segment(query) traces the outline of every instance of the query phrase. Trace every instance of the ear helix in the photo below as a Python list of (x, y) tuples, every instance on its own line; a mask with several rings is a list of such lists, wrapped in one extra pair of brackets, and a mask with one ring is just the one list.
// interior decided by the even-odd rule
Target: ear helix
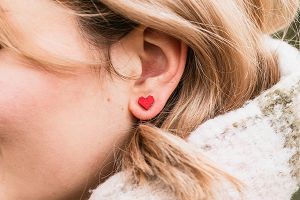
[(152, 105), (153, 105), (154, 101), (154, 97), (151, 95), (149, 95), (149, 96), (145, 98), (146, 97), (140, 96), (142, 97), (139, 97), (138, 101), (139, 105), (145, 109), (145, 110), (149, 110)]

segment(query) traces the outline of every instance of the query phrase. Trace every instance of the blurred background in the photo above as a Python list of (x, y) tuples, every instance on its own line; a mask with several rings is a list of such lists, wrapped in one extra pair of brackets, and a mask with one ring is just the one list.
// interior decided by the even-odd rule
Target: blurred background
[[(299, 12), (298, 16), (287, 30), (282, 31), (275, 34), (272, 36), (275, 38), (283, 39), (291, 44), (300, 50), (300, 14)], [(300, 198), (298, 199), (300, 200)]]

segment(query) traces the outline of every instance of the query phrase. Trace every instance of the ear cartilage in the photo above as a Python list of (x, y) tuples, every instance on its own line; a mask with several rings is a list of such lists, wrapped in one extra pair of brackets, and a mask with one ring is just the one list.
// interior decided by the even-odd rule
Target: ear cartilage
[(144, 98), (143, 96), (139, 97), (138, 101), (139, 105), (143, 107), (144, 109), (149, 110), (152, 105), (153, 105), (154, 101), (154, 97), (150, 95), (148, 97)]

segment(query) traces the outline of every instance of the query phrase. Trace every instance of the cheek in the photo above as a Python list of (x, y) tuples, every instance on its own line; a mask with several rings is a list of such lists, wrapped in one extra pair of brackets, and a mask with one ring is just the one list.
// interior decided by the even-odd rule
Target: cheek
[[(29, 192), (33, 187), (47, 195), (53, 191), (71, 193), (74, 189), (82, 187), (90, 175), (94, 178), (107, 156), (113, 146), (127, 137), (127, 130), (130, 126), (131, 119), (125, 109), (126, 105), (125, 97), (121, 102), (114, 101), (119, 94), (126, 94), (125, 90), (118, 92), (117, 88), (102, 88), (94, 85), (102, 84), (97, 81), (91, 81), (91, 77), (82, 77), (75, 80), (63, 80), (27, 67), (3, 61), (0, 65), (0, 143), (1, 150), (0, 159), (0, 172), (4, 170), (6, 177), (5, 184), (17, 188), (27, 188)], [(52, 191), (45, 191), (44, 184), (48, 184)]]
[(0, 70), (0, 124), (12, 128), (16, 126), (20, 123), (26, 123), (30, 120), (33, 120), (37, 114), (37, 112), (48, 112), (44, 109), (49, 107), (55, 95), (54, 90), (55, 86), (49, 79), (48, 81), (46, 76), (42, 76), (39, 72), (11, 65), (9, 66), (5, 66), (1, 65)]
[(27, 183), (30, 179), (34, 180), (43, 176), (37, 176), (38, 171), (41, 175), (42, 167), (42, 162), (46, 163), (48, 159), (50, 165), (54, 166), (54, 159), (49, 159), (49, 151), (47, 138), (47, 134), (42, 132), (42, 123), (41, 119), (45, 117), (54, 106), (55, 92), (55, 85), (51, 78), (43, 75), (39, 72), (21, 65), (2, 61), (0, 67), (0, 145), (1, 149), (0, 166), (0, 171), (4, 178), (0, 180), (0, 188), (2, 184), (10, 186), (8, 188), (27, 188), (26, 184), (18, 181), (16, 177), (23, 178)]

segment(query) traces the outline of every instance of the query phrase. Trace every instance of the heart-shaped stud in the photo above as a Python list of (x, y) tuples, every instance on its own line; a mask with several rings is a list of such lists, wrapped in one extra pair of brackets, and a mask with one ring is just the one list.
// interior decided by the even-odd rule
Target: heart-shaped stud
[(149, 95), (149, 96), (145, 98), (143, 97), (139, 97), (138, 102), (143, 108), (147, 110), (153, 105), (154, 101), (154, 100), (153, 96)]

